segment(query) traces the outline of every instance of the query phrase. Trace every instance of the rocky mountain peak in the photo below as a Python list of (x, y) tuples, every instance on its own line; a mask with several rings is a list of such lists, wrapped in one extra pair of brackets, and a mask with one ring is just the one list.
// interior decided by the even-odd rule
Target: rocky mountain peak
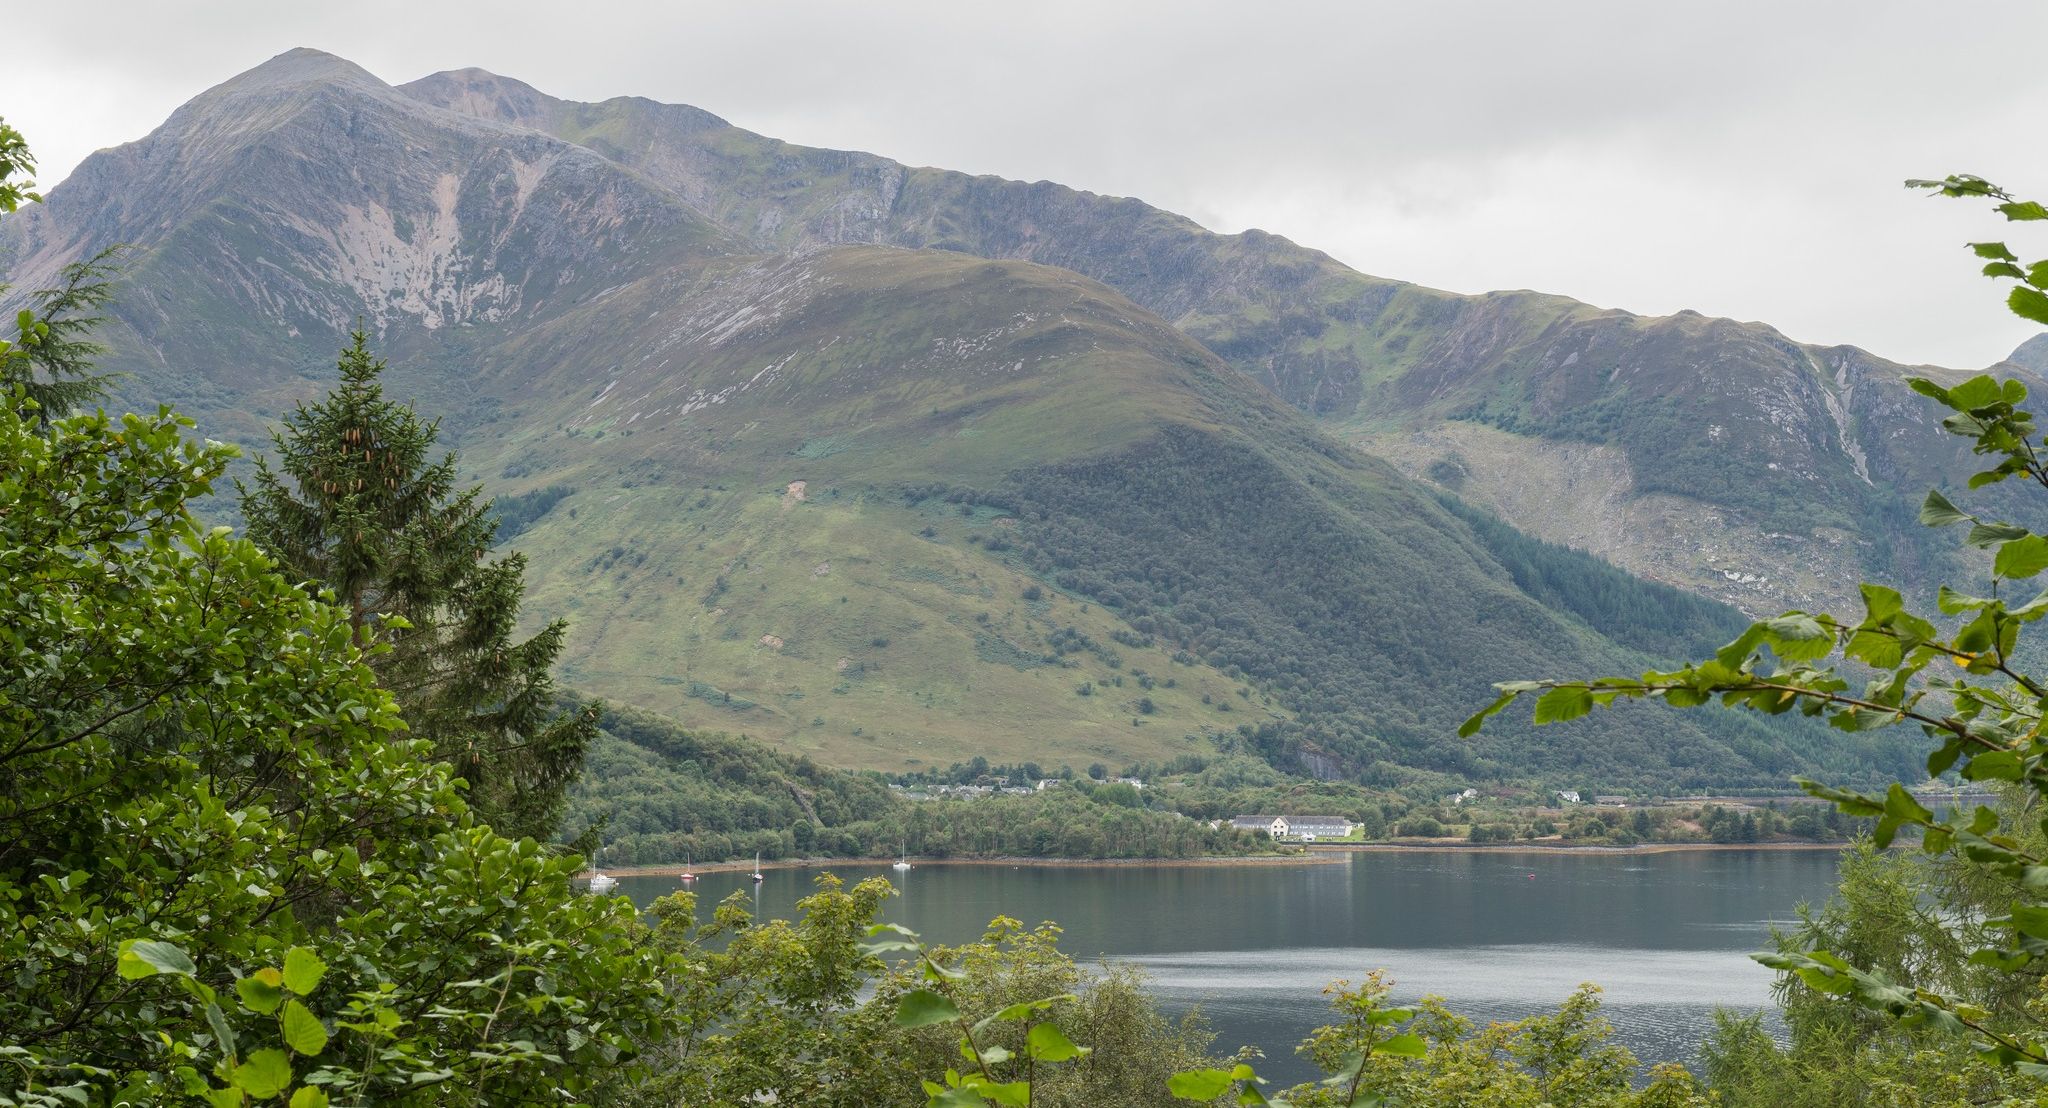
[(2048, 373), (2048, 332), (2033, 337), (2020, 344), (2005, 360), (2009, 363), (2040, 373)]
[(348, 60), (316, 49), (300, 47), (285, 52), (214, 87), (209, 94), (276, 91), (328, 84), (354, 84), (387, 89), (386, 84), (368, 71)]
[(418, 101), (464, 115), (538, 128), (543, 127), (563, 102), (540, 91), (527, 83), (479, 68), (471, 67), (439, 72), (400, 86), (398, 91)]

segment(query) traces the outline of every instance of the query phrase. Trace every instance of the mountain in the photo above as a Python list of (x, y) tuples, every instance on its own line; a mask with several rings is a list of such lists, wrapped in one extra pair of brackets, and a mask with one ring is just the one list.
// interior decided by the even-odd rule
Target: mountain
[[(1425, 373), (1483, 373), (1487, 305), (1359, 276), (1270, 235), (1217, 236), (1136, 202), (919, 170), (890, 175), (879, 159), (781, 147), (693, 111), (635, 101), (566, 106), (509, 81), (465, 71), (394, 89), (339, 58), (297, 50), (199, 96), (143, 141), (92, 156), (40, 207), (0, 222), (0, 276), (26, 289), (101, 244), (129, 242), (131, 265), (108, 335), (129, 403), (176, 402), (212, 434), (253, 445), (288, 404), (325, 388), (343, 331), (360, 318), (393, 361), (388, 386), (441, 416), (466, 465), (503, 498), (509, 541), (531, 558), (531, 614), (572, 619), (563, 677), (576, 688), (842, 766), (911, 770), (973, 757), (1083, 766), (1252, 749), (1287, 769), (1389, 784), (1474, 778), (1533, 778), (1632, 789), (1780, 783), (1796, 769), (1871, 772), (1889, 749), (1742, 717), (1621, 710), (1567, 730), (1510, 723), (1469, 744), (1451, 734), (1497, 679), (1636, 670), (1714, 645), (1740, 624), (1735, 612), (1529, 536), (1331, 433), (1359, 435), (1362, 398)], [(1359, 315), (1332, 335), (1378, 327), (1403, 318), (1412, 354), (1392, 371), (1353, 346), (1310, 364), (1286, 325), (1255, 341), (1253, 322)], [(1656, 331), (1684, 359), (1700, 323)], [(1367, 314), (1337, 290), (1386, 301)], [(1424, 355), (1463, 342), (1474, 360)], [(1514, 420), (1564, 411), (1528, 404)]]
[[(590, 105), (553, 99), (522, 83), (473, 69), (434, 75), (402, 87), (412, 97), (473, 116), (531, 128), (580, 144), (672, 188), (726, 229), (769, 251), (859, 242), (1035, 261), (1088, 275), (1125, 293), (1344, 438), (1544, 539), (1592, 552), (1633, 572), (1764, 614), (1795, 607), (1853, 610), (1861, 579), (1902, 579), (1925, 588), (1963, 572), (1945, 541), (1925, 535), (1911, 510), (1926, 489), (1970, 472), (1963, 452), (1901, 380), (1908, 368), (1855, 349), (1796, 343), (1769, 326), (1698, 316), (1643, 317), (1528, 291), (1463, 296), (1361, 274), (1320, 253), (1257, 230), (1226, 236), (1132, 199), (904, 165), (870, 154), (805, 148), (751, 134), (698, 109), (627, 97)], [(1910, 372), (1954, 377), (1950, 371), (1915, 366)]]
[(2037, 374), (2048, 373), (2048, 333), (2036, 336), (2022, 343), (2007, 357), (2006, 362)]

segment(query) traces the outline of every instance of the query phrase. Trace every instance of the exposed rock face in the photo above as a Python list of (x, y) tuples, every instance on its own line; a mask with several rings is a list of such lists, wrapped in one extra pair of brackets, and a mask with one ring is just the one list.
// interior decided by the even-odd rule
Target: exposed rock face
[[(405, 385), (453, 408), (476, 392), (459, 364), (475, 327), (544, 319), (689, 258), (871, 243), (1053, 264), (1100, 280), (1160, 315), (1286, 400), (1359, 442), (1379, 447), (1411, 474), (1452, 462), (1450, 449), (1565, 458), (1580, 444), (1605, 446), (1626, 476), (1588, 516), (1573, 486), (1504, 467), (1474, 466), (1459, 494), (1490, 504), (1522, 528), (1758, 611), (1852, 601), (1854, 579), (1879, 572), (1926, 580), (1953, 567), (1921, 539), (1902, 505), (1971, 468), (1922, 403), (1898, 383), (1907, 370), (1855, 349), (1799, 345), (1767, 326), (1681, 314), (1650, 319), (1530, 292), (1459, 296), (1360, 274), (1317, 252), (1257, 231), (1222, 236), (1132, 199), (903, 165), (873, 154), (802, 148), (749, 133), (699, 109), (632, 98), (579, 105), (477, 69), (446, 72), (394, 88), (340, 58), (298, 49), (202, 94), (144, 140), (91, 157), (46, 204), (0, 224), (0, 264), (19, 289), (44, 283), (60, 265), (112, 241), (145, 247), (120, 313), (124, 347), (176, 383), (158, 394), (184, 403), (274, 411), (306, 390), (297, 369), (322, 364), (338, 330), (363, 317), (407, 364), (451, 360)], [(737, 287), (713, 295), (683, 319), (737, 303), (714, 324), (736, 330), (774, 314), (775, 296), (751, 300)], [(1745, 560), (1845, 565), (1840, 574), (1765, 573), (1722, 565), (1731, 547)], [(742, 286), (796, 277), (802, 268), (775, 260), (731, 274)], [(2048, 360), (2047, 335), (2014, 353), (2017, 367)], [(268, 327), (179, 325), (257, 319)]]
[[(899, 768), (970, 757), (1161, 760), (1218, 743), (1318, 773), (1565, 772), (1590, 752), (1657, 781), (1779, 781), (1802, 757), (1748, 720), (1659, 720), (1668, 743), (1642, 744), (1635, 720), (1607, 713), (1574, 732), (1507, 723), (1475, 745), (1446, 741), (1493, 682), (1545, 671), (1642, 669), (1655, 647), (1599, 594), (1664, 606), (1658, 636), (1727, 631), (1732, 615), (1571, 556), (1541, 553), (1577, 591), (1545, 590), (1518, 580), (1527, 540), (1449, 511), (1432, 491), (1330, 434), (1370, 439), (1402, 468), (1641, 573), (1749, 604), (1840, 593), (1836, 577), (1781, 568), (1831, 542), (1860, 550), (1880, 491), (1939, 467), (1929, 429), (1875, 358), (1795, 345), (1767, 328), (1685, 315), (1652, 321), (1526, 292), (1464, 298), (1361, 275), (1269, 234), (1219, 236), (1133, 200), (901, 166), (872, 155), (798, 149), (737, 130), (699, 110), (628, 100), (577, 106), (476, 70), (438, 75), (396, 90), (340, 59), (297, 50), (201, 95), (145, 140), (94, 156), (41, 207), (0, 222), (0, 278), (34, 288), (66, 262), (116, 240), (136, 246), (109, 338), (135, 404), (176, 403), (212, 435), (258, 445), (282, 408), (326, 387), (341, 330), (363, 319), (393, 363), (386, 387), (446, 417), (465, 464), (500, 492), (549, 495), (517, 542), (531, 557), (534, 611), (576, 618), (564, 676), (589, 691), (769, 738), (841, 763)], [(1156, 711), (1107, 692), (1076, 696), (1075, 648), (1127, 674), (1175, 675), (1146, 689)], [(1795, 517), (1779, 550), (1741, 542), (1775, 511)]]
[[(1460, 296), (1357, 273), (1321, 253), (1259, 231), (1223, 236), (1140, 202), (1065, 188), (905, 166), (877, 155), (800, 147), (748, 133), (698, 109), (624, 97), (595, 105), (560, 101), (510, 79), (467, 69), (428, 77), (401, 90), (438, 107), (543, 130), (583, 145), (671, 187), (727, 230), (769, 250), (857, 242), (952, 250), (1059, 266), (1097, 278), (1154, 311), (1293, 404), (1367, 443), (1380, 443), (1391, 427), (1426, 433), (1461, 422), (1488, 424), (1517, 436), (1520, 450), (1549, 454), (1580, 441), (1615, 447), (1632, 476), (1621, 499), (1657, 497), (1576, 532), (1555, 526), (1572, 493), (1563, 486), (1497, 485), (1482, 472), (1467, 491), (1540, 536), (1604, 552), (1653, 577), (1681, 581), (1754, 610), (1853, 602), (1857, 577), (1898, 573), (1922, 582), (1950, 569), (1946, 555), (1927, 548), (1900, 504), (1971, 471), (1967, 460), (1900, 380), (1908, 370), (1853, 348), (1809, 347), (1760, 324), (1708, 319), (1691, 312), (1653, 319), (1528, 292)], [(1733, 546), (1755, 555), (1847, 564), (1841, 575), (1780, 574), (1808, 585), (1734, 589), (1704, 552)], [(1695, 553), (1677, 561), (1643, 556), (1676, 545)]]
[(114, 242), (138, 248), (116, 318), (129, 332), (116, 345), (184, 378), (170, 395), (189, 397), (228, 387), (256, 398), (293, 385), (280, 370), (324, 363), (340, 331), (359, 319), (400, 347), (435, 332), (562, 310), (581, 298), (684, 256), (722, 252), (738, 244), (687, 205), (586, 150), (531, 130), (438, 109), (397, 92), (349, 62), (298, 49), (200, 95), (144, 140), (91, 156), (46, 202), (0, 224), (0, 265), (18, 289), (44, 284), (61, 265)]

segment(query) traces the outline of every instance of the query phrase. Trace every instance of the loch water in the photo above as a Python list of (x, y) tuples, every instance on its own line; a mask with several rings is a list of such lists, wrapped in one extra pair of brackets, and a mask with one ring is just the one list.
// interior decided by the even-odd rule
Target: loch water
[[(1582, 981), (1602, 985), (1604, 1012), (1643, 1061), (1693, 1061), (1719, 1007), (1748, 1012), (1769, 1007), (1772, 974), (1746, 956), (1767, 946), (1771, 926), (1789, 924), (1801, 902), (1821, 903), (1833, 888), (1838, 856), (1830, 851), (1732, 850), (1649, 853), (1457, 851), (1356, 852), (1336, 862), (1300, 865), (1027, 865), (921, 862), (905, 873), (881, 863), (834, 863), (807, 869), (769, 869), (758, 890), (744, 871), (708, 873), (694, 882), (701, 910), (738, 890), (756, 901), (756, 918), (789, 918), (820, 871), (853, 880), (883, 875), (899, 887), (886, 916), (938, 942), (968, 941), (999, 915), (1061, 924), (1063, 949), (1083, 962), (1106, 958), (1140, 965), (1163, 1003), (1177, 1011), (1198, 1003), (1218, 1035), (1218, 1051), (1253, 1044), (1268, 1055), (1261, 1071), (1286, 1082), (1312, 1076), (1293, 1047), (1327, 1016), (1322, 986), (1381, 968), (1390, 972), (1401, 1000), (1434, 992), (1475, 1020), (1511, 1019), (1553, 1008)], [(641, 904), (683, 886), (675, 876), (623, 878), (619, 890)]]

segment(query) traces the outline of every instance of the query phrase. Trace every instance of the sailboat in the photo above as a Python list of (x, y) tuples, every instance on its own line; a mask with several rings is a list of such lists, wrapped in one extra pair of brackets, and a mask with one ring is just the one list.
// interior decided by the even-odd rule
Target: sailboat
[(758, 852), (757, 852), (752, 880), (757, 883), (765, 881), (764, 874), (760, 871), (760, 857)]
[(592, 894), (603, 895), (608, 893), (618, 885), (617, 879), (605, 874), (598, 867), (597, 860), (601, 847), (599, 852), (594, 852), (592, 856), (592, 876), (589, 882), (589, 888)]
[(690, 856), (690, 861), (689, 866), (692, 868), (688, 868), (682, 873), (680, 878), (683, 883), (693, 883), (696, 879), (696, 875), (691, 871), (694, 865), (694, 858), (693, 853)]
[(892, 869), (899, 872), (911, 870), (912, 866), (907, 860), (907, 850), (903, 843), (899, 842), (899, 861), (893, 864)]

